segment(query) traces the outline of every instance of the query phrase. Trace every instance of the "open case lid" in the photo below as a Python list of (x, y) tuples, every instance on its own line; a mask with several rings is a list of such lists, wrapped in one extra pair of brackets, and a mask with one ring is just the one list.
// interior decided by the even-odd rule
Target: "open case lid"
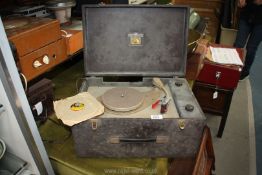
[(154, 76), (163, 77), (184, 76), (185, 74), (187, 51), (187, 44), (189, 8), (184, 6), (162, 5), (138, 5), (134, 6), (120, 5), (91, 5), (83, 6), (83, 25), (85, 45), (84, 48), (85, 70), (86, 76)]

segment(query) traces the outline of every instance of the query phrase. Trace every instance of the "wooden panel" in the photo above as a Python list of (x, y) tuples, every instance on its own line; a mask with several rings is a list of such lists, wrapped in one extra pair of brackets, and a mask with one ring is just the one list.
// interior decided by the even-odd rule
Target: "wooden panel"
[(219, 13), (218, 15), (215, 9), (198, 8), (195, 8), (196, 11), (200, 16), (204, 18), (207, 23), (206, 26), (207, 26), (206, 31), (205, 33), (210, 36), (215, 40), (217, 36), (218, 30), (220, 25), (219, 18)]
[(204, 57), (206, 52), (206, 50), (208, 46), (208, 40), (202, 39), (201, 38), (198, 42), (198, 46), (197, 46), (195, 51), (192, 53), (188, 54), (187, 59), (186, 75), (186, 79), (189, 80), (196, 80), (198, 75), (199, 75), (200, 70), (202, 69)]
[(211, 171), (216, 167), (214, 165), (215, 161), (215, 157), (213, 148), (212, 139), (210, 132), (210, 130), (207, 126), (204, 130), (200, 146), (198, 152), (198, 153), (195, 158), (175, 159), (173, 160), (169, 168), (168, 175), (211, 175)]
[(6, 29), (6, 31), (8, 38), (15, 46), (16, 47), (19, 58), (51, 43), (60, 39), (61, 39), (60, 25), (58, 21), (56, 20), (45, 18), (18, 17), (20, 18), (15, 17), (17, 18), (8, 18), (3, 21), (6, 26), (11, 25), (13, 24), (11, 23), (25, 23), (26, 25), (20, 27), (8, 29)]
[(57, 64), (58, 64), (68, 59), (69, 58), (67, 54), (67, 49), (66, 42), (65, 38), (61, 38), (63, 39), (57, 41), (56, 44), (57, 42), (56, 50), (56, 54)]
[(203, 136), (199, 150), (196, 160), (196, 161), (192, 175), (211, 175), (212, 173), (212, 169), (215, 169), (215, 156), (213, 148), (212, 138), (211, 135), (210, 130), (207, 126), (203, 132)]
[(208, 37), (206, 38), (211, 38), (211, 41), (215, 41), (217, 37), (219, 26), (220, 28), (220, 20), (219, 22), (220, 12), (223, 5), (223, 0), (173, 0), (172, 2), (175, 4), (188, 5), (193, 8), (194, 8), (197, 13), (206, 20), (207, 24), (206, 32), (205, 32)]
[(221, 0), (173, 0), (173, 3), (177, 4), (181, 4), (188, 5), (191, 7), (196, 8), (210, 8), (214, 9), (216, 8), (220, 9), (222, 5), (222, 4)]
[(168, 172), (168, 175), (192, 175), (193, 170), (194, 168), (195, 162), (195, 158), (187, 158), (185, 159), (174, 159), (174, 161), (172, 162)]
[[(60, 63), (66, 59), (67, 58), (66, 51), (65, 41), (61, 39), (49, 45), (35, 51), (20, 58), (20, 61), (19, 61), (22, 73), (24, 74), (28, 81), (29, 81), (41, 74), (45, 72), (49, 69)], [(50, 64), (46, 64), (43, 62), (43, 58), (46, 54), (50, 60)], [(36, 68), (33, 65), (34, 61), (39, 61), (42, 65)]]
[(76, 53), (78, 51), (83, 48), (83, 32), (79, 30), (64, 30), (66, 31), (68, 35), (72, 35), (69, 37), (65, 37), (67, 49), (67, 53), (68, 55), (72, 55)]
[[(223, 115), (227, 104), (228, 104), (228, 101), (231, 96), (233, 92), (233, 90), (229, 90), (219, 89), (214, 86), (198, 82), (195, 82), (193, 89), (194, 94), (204, 112), (212, 112), (217, 113)], [(217, 92), (217, 98), (214, 98), (214, 93)]]
[(189, 54), (187, 60), (186, 77), (187, 80), (195, 80), (197, 77), (200, 71), (203, 59), (203, 57), (199, 54), (191, 53), (193, 54)]

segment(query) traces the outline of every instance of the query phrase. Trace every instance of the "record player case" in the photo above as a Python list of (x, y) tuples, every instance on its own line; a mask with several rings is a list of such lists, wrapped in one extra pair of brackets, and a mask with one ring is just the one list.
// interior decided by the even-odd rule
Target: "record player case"
[[(201, 109), (187, 83), (184, 77), (185, 71), (187, 50), (188, 16), (188, 7), (182, 6), (163, 6), (159, 5), (151, 6), (146, 5), (136, 6), (114, 5), (92, 5), (83, 7), (83, 23), (85, 45), (84, 50), (85, 74), (86, 77), (79, 91), (87, 91), (95, 96), (92, 89), (97, 88), (121, 87), (144, 88), (154, 88), (152, 82), (152, 77), (160, 77), (169, 90), (172, 103), (169, 103), (178, 111), (170, 115), (163, 114), (161, 118), (155, 119), (151, 117), (152, 112), (151, 105), (144, 111), (131, 114), (127, 114), (123, 113), (114, 115), (106, 110), (103, 115), (91, 119), (72, 126), (72, 131), (77, 155), (81, 157), (190, 157), (195, 156), (199, 147), (203, 129), (206, 124), (206, 119)], [(109, 80), (113, 75), (118, 79), (125, 77), (137, 78), (141, 81), (123, 81)]]

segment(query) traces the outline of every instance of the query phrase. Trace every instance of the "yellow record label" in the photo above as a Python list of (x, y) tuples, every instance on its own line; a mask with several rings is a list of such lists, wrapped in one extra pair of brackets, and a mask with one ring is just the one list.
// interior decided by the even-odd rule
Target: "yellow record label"
[(72, 104), (70, 108), (72, 111), (79, 111), (84, 109), (84, 104), (82, 103), (77, 102), (77, 103)]

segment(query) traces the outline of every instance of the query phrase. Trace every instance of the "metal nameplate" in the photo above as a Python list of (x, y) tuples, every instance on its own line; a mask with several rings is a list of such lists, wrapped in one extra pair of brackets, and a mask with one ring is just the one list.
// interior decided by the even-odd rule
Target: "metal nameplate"
[(130, 33), (128, 34), (129, 40), (129, 46), (142, 46), (143, 44), (143, 40), (144, 34), (138, 33)]

